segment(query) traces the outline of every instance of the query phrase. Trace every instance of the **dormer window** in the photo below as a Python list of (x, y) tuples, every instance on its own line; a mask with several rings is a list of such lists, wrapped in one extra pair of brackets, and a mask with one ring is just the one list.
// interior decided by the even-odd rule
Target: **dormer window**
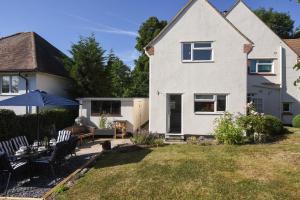
[(213, 53), (212, 42), (195, 42), (191, 43), (187, 42), (183, 42), (185, 43), (182, 43), (182, 61), (185, 62), (206, 62), (213, 61)]
[(252, 74), (273, 74), (274, 72), (274, 61), (270, 59), (271, 60), (259, 59), (250, 59), (248, 63), (249, 73)]

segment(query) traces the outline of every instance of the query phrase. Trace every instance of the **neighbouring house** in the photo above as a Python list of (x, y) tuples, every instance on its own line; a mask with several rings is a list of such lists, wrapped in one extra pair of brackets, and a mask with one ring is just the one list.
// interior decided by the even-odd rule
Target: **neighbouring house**
[(150, 59), (149, 131), (166, 134), (166, 137), (190, 135), (212, 135), (215, 120), (226, 112), (246, 114), (246, 103), (252, 101), (259, 112), (276, 116), (287, 124), (291, 123), (293, 116), (300, 113), (300, 89), (292, 84), (299, 75), (293, 68), (297, 62), (298, 54), (286, 42), (281, 39), (255, 15), (243, 1), (238, 1), (228, 13), (220, 13), (208, 0), (190, 0), (168, 25), (162, 30), (160, 34), (144, 48)]
[[(22, 32), (9, 36), (0, 38), (0, 101), (17, 95), (27, 93), (25, 92), (39, 89), (55, 95), (67, 96), (67, 89), (69, 85), (68, 73), (64, 67), (63, 60), (66, 56), (63, 53), (37, 34), (33, 32)], [(14, 110), (16, 114), (34, 113), (36, 108), (24, 107), (6, 107), (4, 108)]]
[[(87, 120), (90, 126), (91, 125), (99, 128), (100, 120), (102, 115), (107, 121), (108, 128), (109, 128), (109, 124), (113, 124), (115, 120), (116, 121), (126, 121), (127, 131), (133, 133), (135, 132), (143, 126), (149, 121), (149, 107), (148, 103), (149, 103), (147, 98), (79, 98), (78, 101), (80, 102), (79, 115)], [(113, 134), (113, 132), (102, 132), (98, 130), (95, 135), (102, 135)]]

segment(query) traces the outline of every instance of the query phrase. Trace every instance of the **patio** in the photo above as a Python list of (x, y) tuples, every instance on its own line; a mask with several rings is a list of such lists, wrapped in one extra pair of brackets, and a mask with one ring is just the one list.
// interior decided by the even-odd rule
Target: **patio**
[[(93, 142), (84, 143), (84, 144), (76, 148), (76, 156), (72, 157), (66, 164), (58, 168), (56, 176), (56, 182), (53, 177), (44, 170), (39, 170), (34, 172), (31, 179), (28, 178), (28, 176), (20, 177), (18, 181), (12, 180), (9, 187), (7, 196), (12, 197), (40, 198), (44, 195), (55, 186), (58, 184), (72, 173), (83, 166), (86, 163), (102, 152), (102, 148), (101, 143), (102, 142), (110, 139), (98, 139)], [(116, 146), (120, 144), (130, 143), (130, 140), (126, 139), (122, 139), (118, 140), (111, 140), (112, 147)], [(0, 191), (0, 197), (4, 195), (4, 191)], [(20, 174), (22, 176), (25, 174)]]

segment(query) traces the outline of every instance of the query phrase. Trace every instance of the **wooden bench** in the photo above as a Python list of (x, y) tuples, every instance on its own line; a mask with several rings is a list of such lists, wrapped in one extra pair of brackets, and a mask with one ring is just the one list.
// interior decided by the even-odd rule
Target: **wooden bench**
[(84, 140), (85, 139), (89, 138), (90, 139), (94, 142), (95, 131), (95, 127), (87, 126), (71, 126), (73, 127), (69, 127), (64, 130), (70, 130), (72, 135), (74, 135), (78, 136), (80, 143), (80, 145), (82, 145)]

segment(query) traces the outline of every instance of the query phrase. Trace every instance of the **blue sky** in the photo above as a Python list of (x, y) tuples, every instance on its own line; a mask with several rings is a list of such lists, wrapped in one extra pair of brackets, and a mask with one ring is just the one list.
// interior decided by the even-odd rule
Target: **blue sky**
[[(24, 31), (34, 31), (43, 37), (58, 48), (69, 55), (68, 51), (73, 43), (77, 42), (80, 35), (87, 36), (93, 32), (103, 48), (107, 50), (113, 49), (115, 53), (129, 65), (133, 67), (133, 61), (138, 55), (134, 47), (138, 28), (141, 23), (151, 16), (156, 16), (160, 19), (169, 20), (183, 7), (187, 0), (75, 0), (1, 0), (0, 23), (0, 37)], [(270, 8), (271, 7), (279, 11), (288, 12), (296, 22), (294, 26), (300, 26), (300, 4), (296, 4), (296, 0), (244, 0), (252, 9), (260, 7)], [(236, 0), (210, 0), (219, 10), (227, 10)]]

